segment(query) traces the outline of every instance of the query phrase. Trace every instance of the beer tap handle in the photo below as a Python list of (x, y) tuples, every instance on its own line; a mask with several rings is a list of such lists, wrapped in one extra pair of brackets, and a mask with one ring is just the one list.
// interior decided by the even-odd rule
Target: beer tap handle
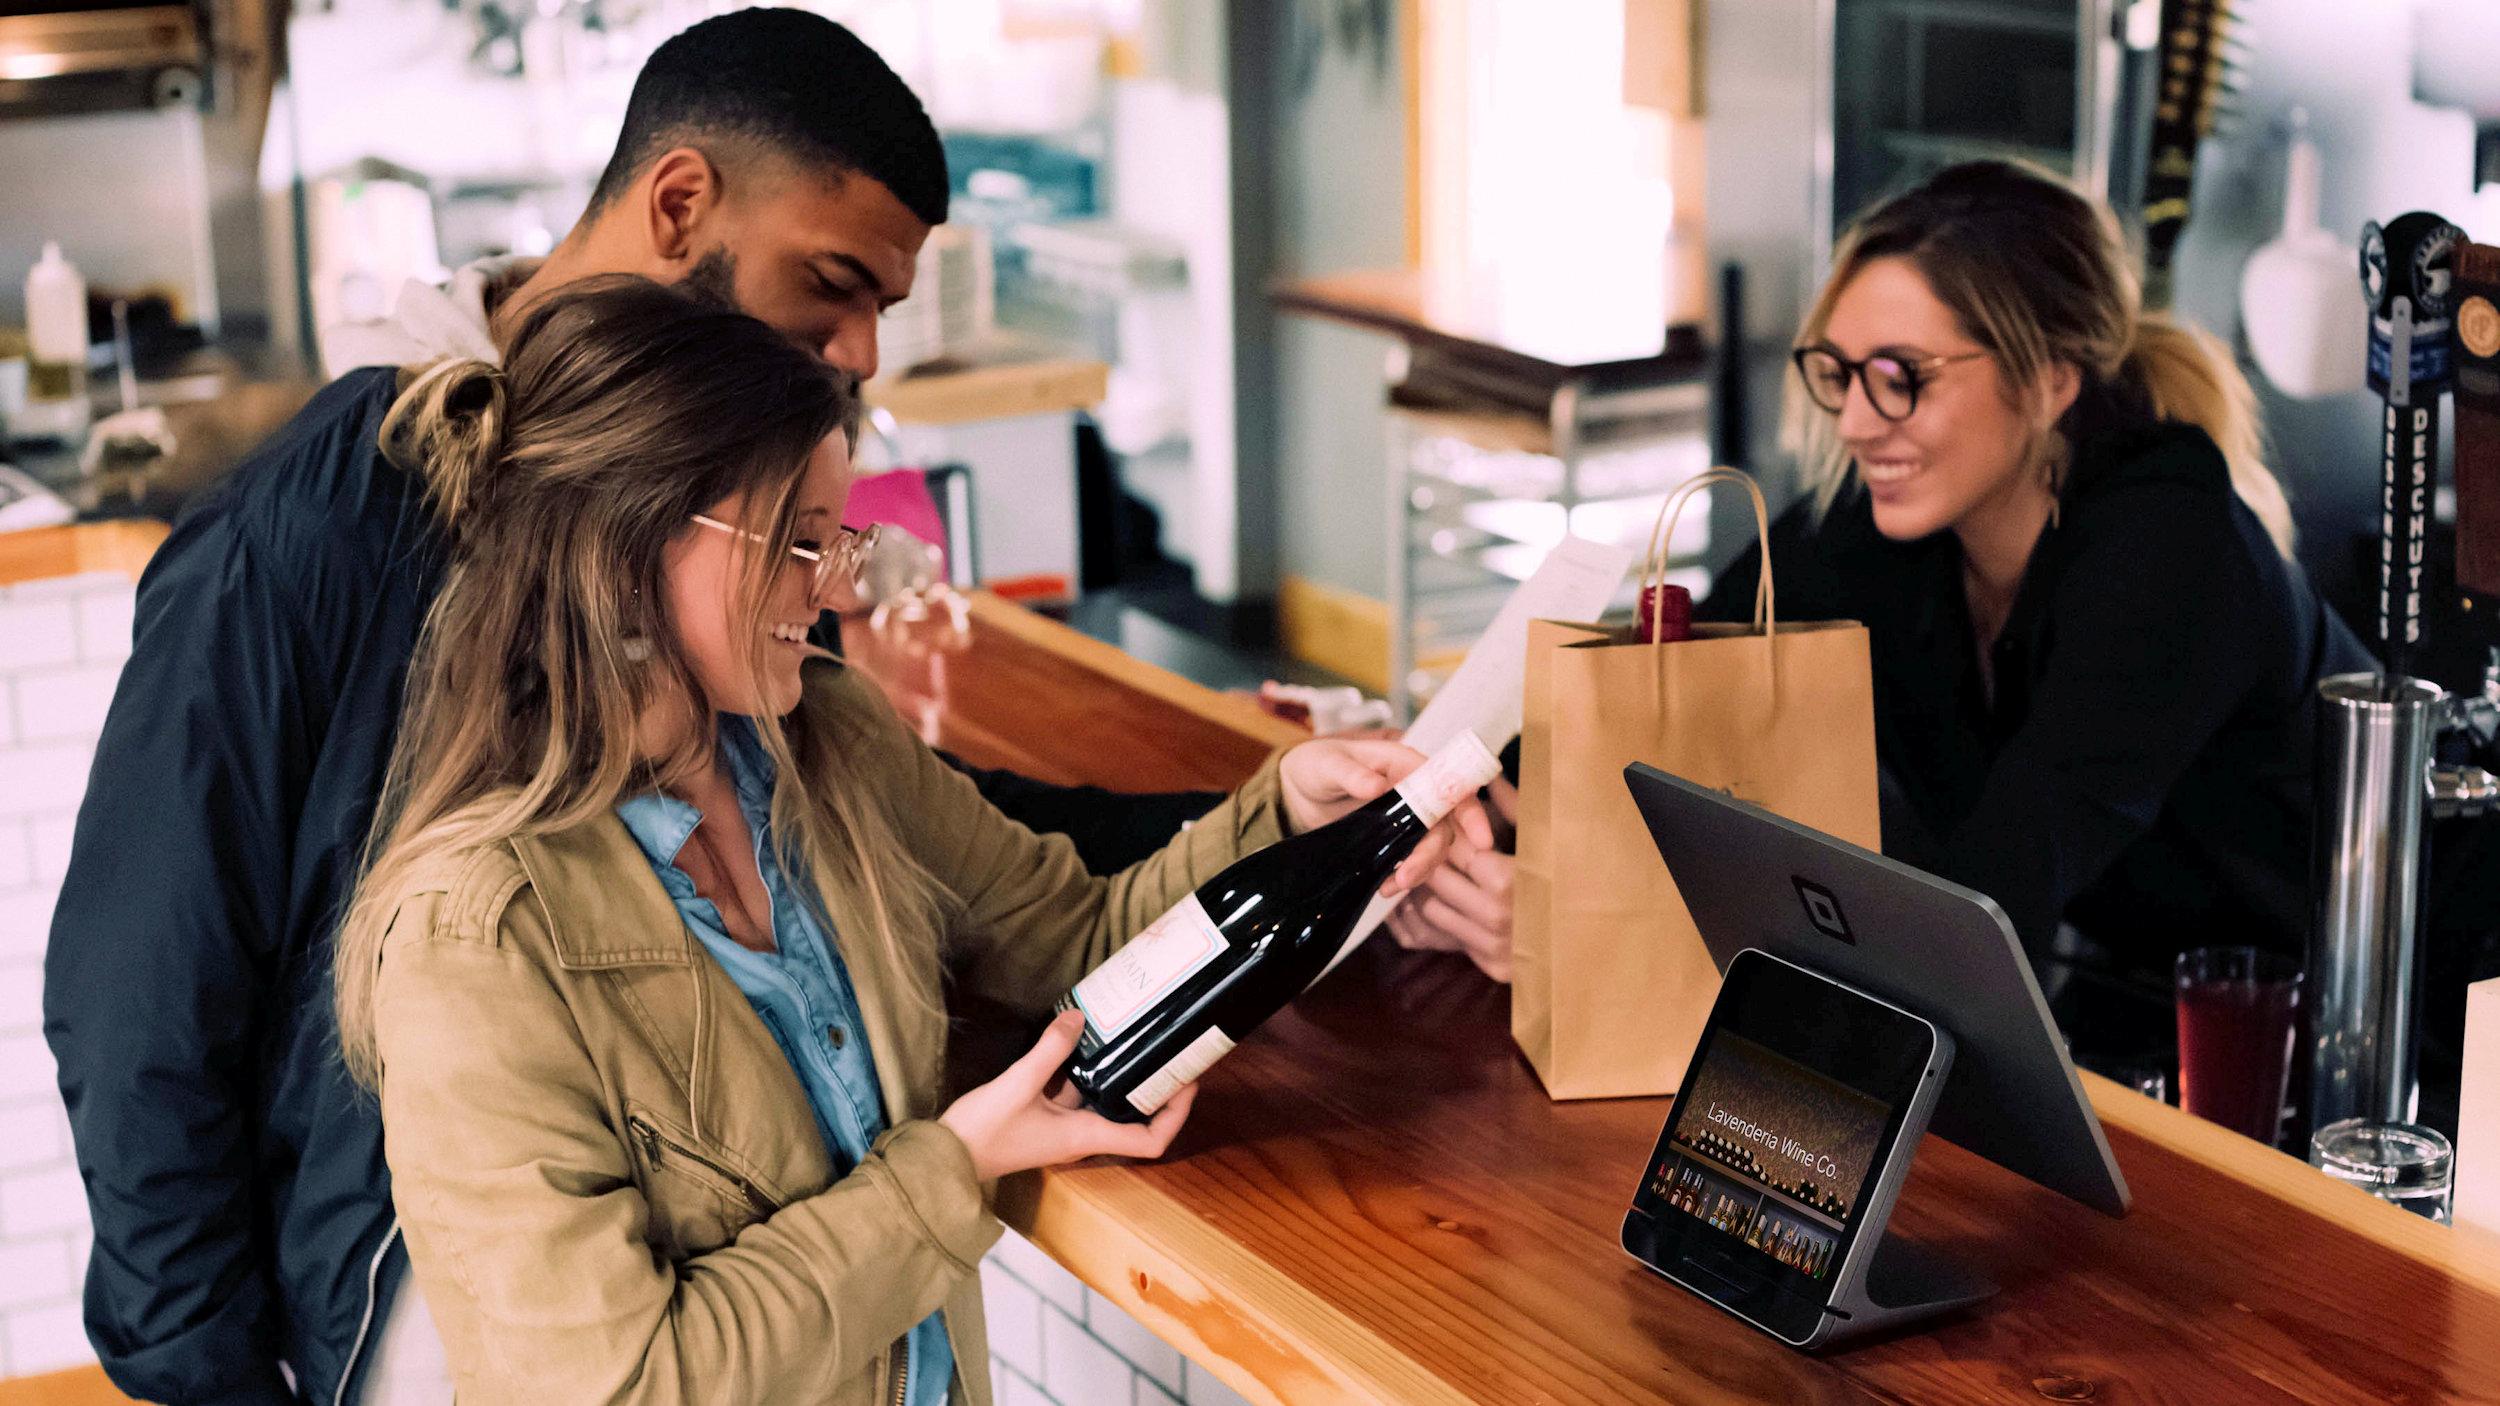
[(2500, 814), (2500, 647), (2490, 647), (2480, 693), (2455, 697), (2445, 705), (2427, 781), (2430, 816), (2440, 819)]

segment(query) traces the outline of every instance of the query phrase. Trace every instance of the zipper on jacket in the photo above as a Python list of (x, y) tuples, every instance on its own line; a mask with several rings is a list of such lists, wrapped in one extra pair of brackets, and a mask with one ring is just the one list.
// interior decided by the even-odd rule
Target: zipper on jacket
[(894, 1348), (893, 1392), (890, 1401), (892, 1406), (907, 1406), (907, 1392), (909, 1365), (908, 1357), (910, 1338), (908, 1333), (896, 1341)]
[(769, 1218), (779, 1210), (778, 1205), (750, 1181), (721, 1163), (663, 1134), (655, 1125), (639, 1115), (631, 1115), (628, 1120), (628, 1132), (641, 1144), (647, 1160), (656, 1168), (662, 1161), (664, 1148), (704, 1169), (736, 1190), (760, 1218)]
[(379, 1271), (390, 1249), (399, 1239), (401, 1228), (395, 1218), (384, 1240), (369, 1263), (366, 1282), (366, 1299), (358, 1330), (335, 1389), (332, 1406), (343, 1406), (372, 1327), (377, 1297)]

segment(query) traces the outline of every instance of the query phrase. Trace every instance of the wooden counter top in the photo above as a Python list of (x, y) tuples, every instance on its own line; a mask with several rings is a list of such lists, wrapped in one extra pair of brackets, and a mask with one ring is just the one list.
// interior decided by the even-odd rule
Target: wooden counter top
[[(1894, 1225), (1963, 1259), (2004, 1287), (1997, 1299), (1925, 1331), (1819, 1359), (1793, 1353), (1638, 1267), (1616, 1247), (1616, 1227), (1667, 1110), (1663, 1098), (1553, 1104), (1508, 1040), (1507, 995), (1456, 958), (1418, 956), (1375, 942), (1216, 1067), (1171, 1157), (1157, 1164), (1101, 1164), (1012, 1179), (1000, 1189), (1002, 1215), (1083, 1279), (1252, 1400), (1263, 1403), (1808, 1402), (2500, 1402), (2500, 1271), (2441, 1229), (2326, 1179), (2299, 1162), (2086, 1075), (2137, 1205), (2112, 1221), (1931, 1137), (1921, 1152)], [(973, 761), (1131, 789), (1230, 784), (1290, 732), (1242, 702), (1200, 690), (1015, 607), (979, 600), (972, 648), (947, 660), (935, 689), (863, 650), (865, 664), (920, 705), (935, 735)]]
[(105, 522), (68, 524), (0, 533), (0, 584), (101, 571), (118, 571), (136, 580), (170, 529), (163, 523), (152, 519), (128, 519)]

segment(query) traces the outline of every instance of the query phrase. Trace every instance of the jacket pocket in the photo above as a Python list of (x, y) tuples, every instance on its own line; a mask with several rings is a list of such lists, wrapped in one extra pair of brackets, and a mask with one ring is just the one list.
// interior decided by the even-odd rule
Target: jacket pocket
[(781, 1207), (753, 1182), (655, 1117), (629, 1108), (626, 1129), (649, 1212), (647, 1239), (670, 1260), (676, 1264), (730, 1245), (747, 1226), (767, 1219)]

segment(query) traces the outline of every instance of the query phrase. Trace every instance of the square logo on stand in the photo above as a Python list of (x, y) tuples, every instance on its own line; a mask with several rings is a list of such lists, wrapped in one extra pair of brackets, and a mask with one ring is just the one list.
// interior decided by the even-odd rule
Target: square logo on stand
[(1792, 876), (1792, 881), (1803, 905), (1810, 923), (1818, 932), (1846, 944), (1855, 946), (1855, 938), (1835, 895), (1822, 886), (1801, 876)]

